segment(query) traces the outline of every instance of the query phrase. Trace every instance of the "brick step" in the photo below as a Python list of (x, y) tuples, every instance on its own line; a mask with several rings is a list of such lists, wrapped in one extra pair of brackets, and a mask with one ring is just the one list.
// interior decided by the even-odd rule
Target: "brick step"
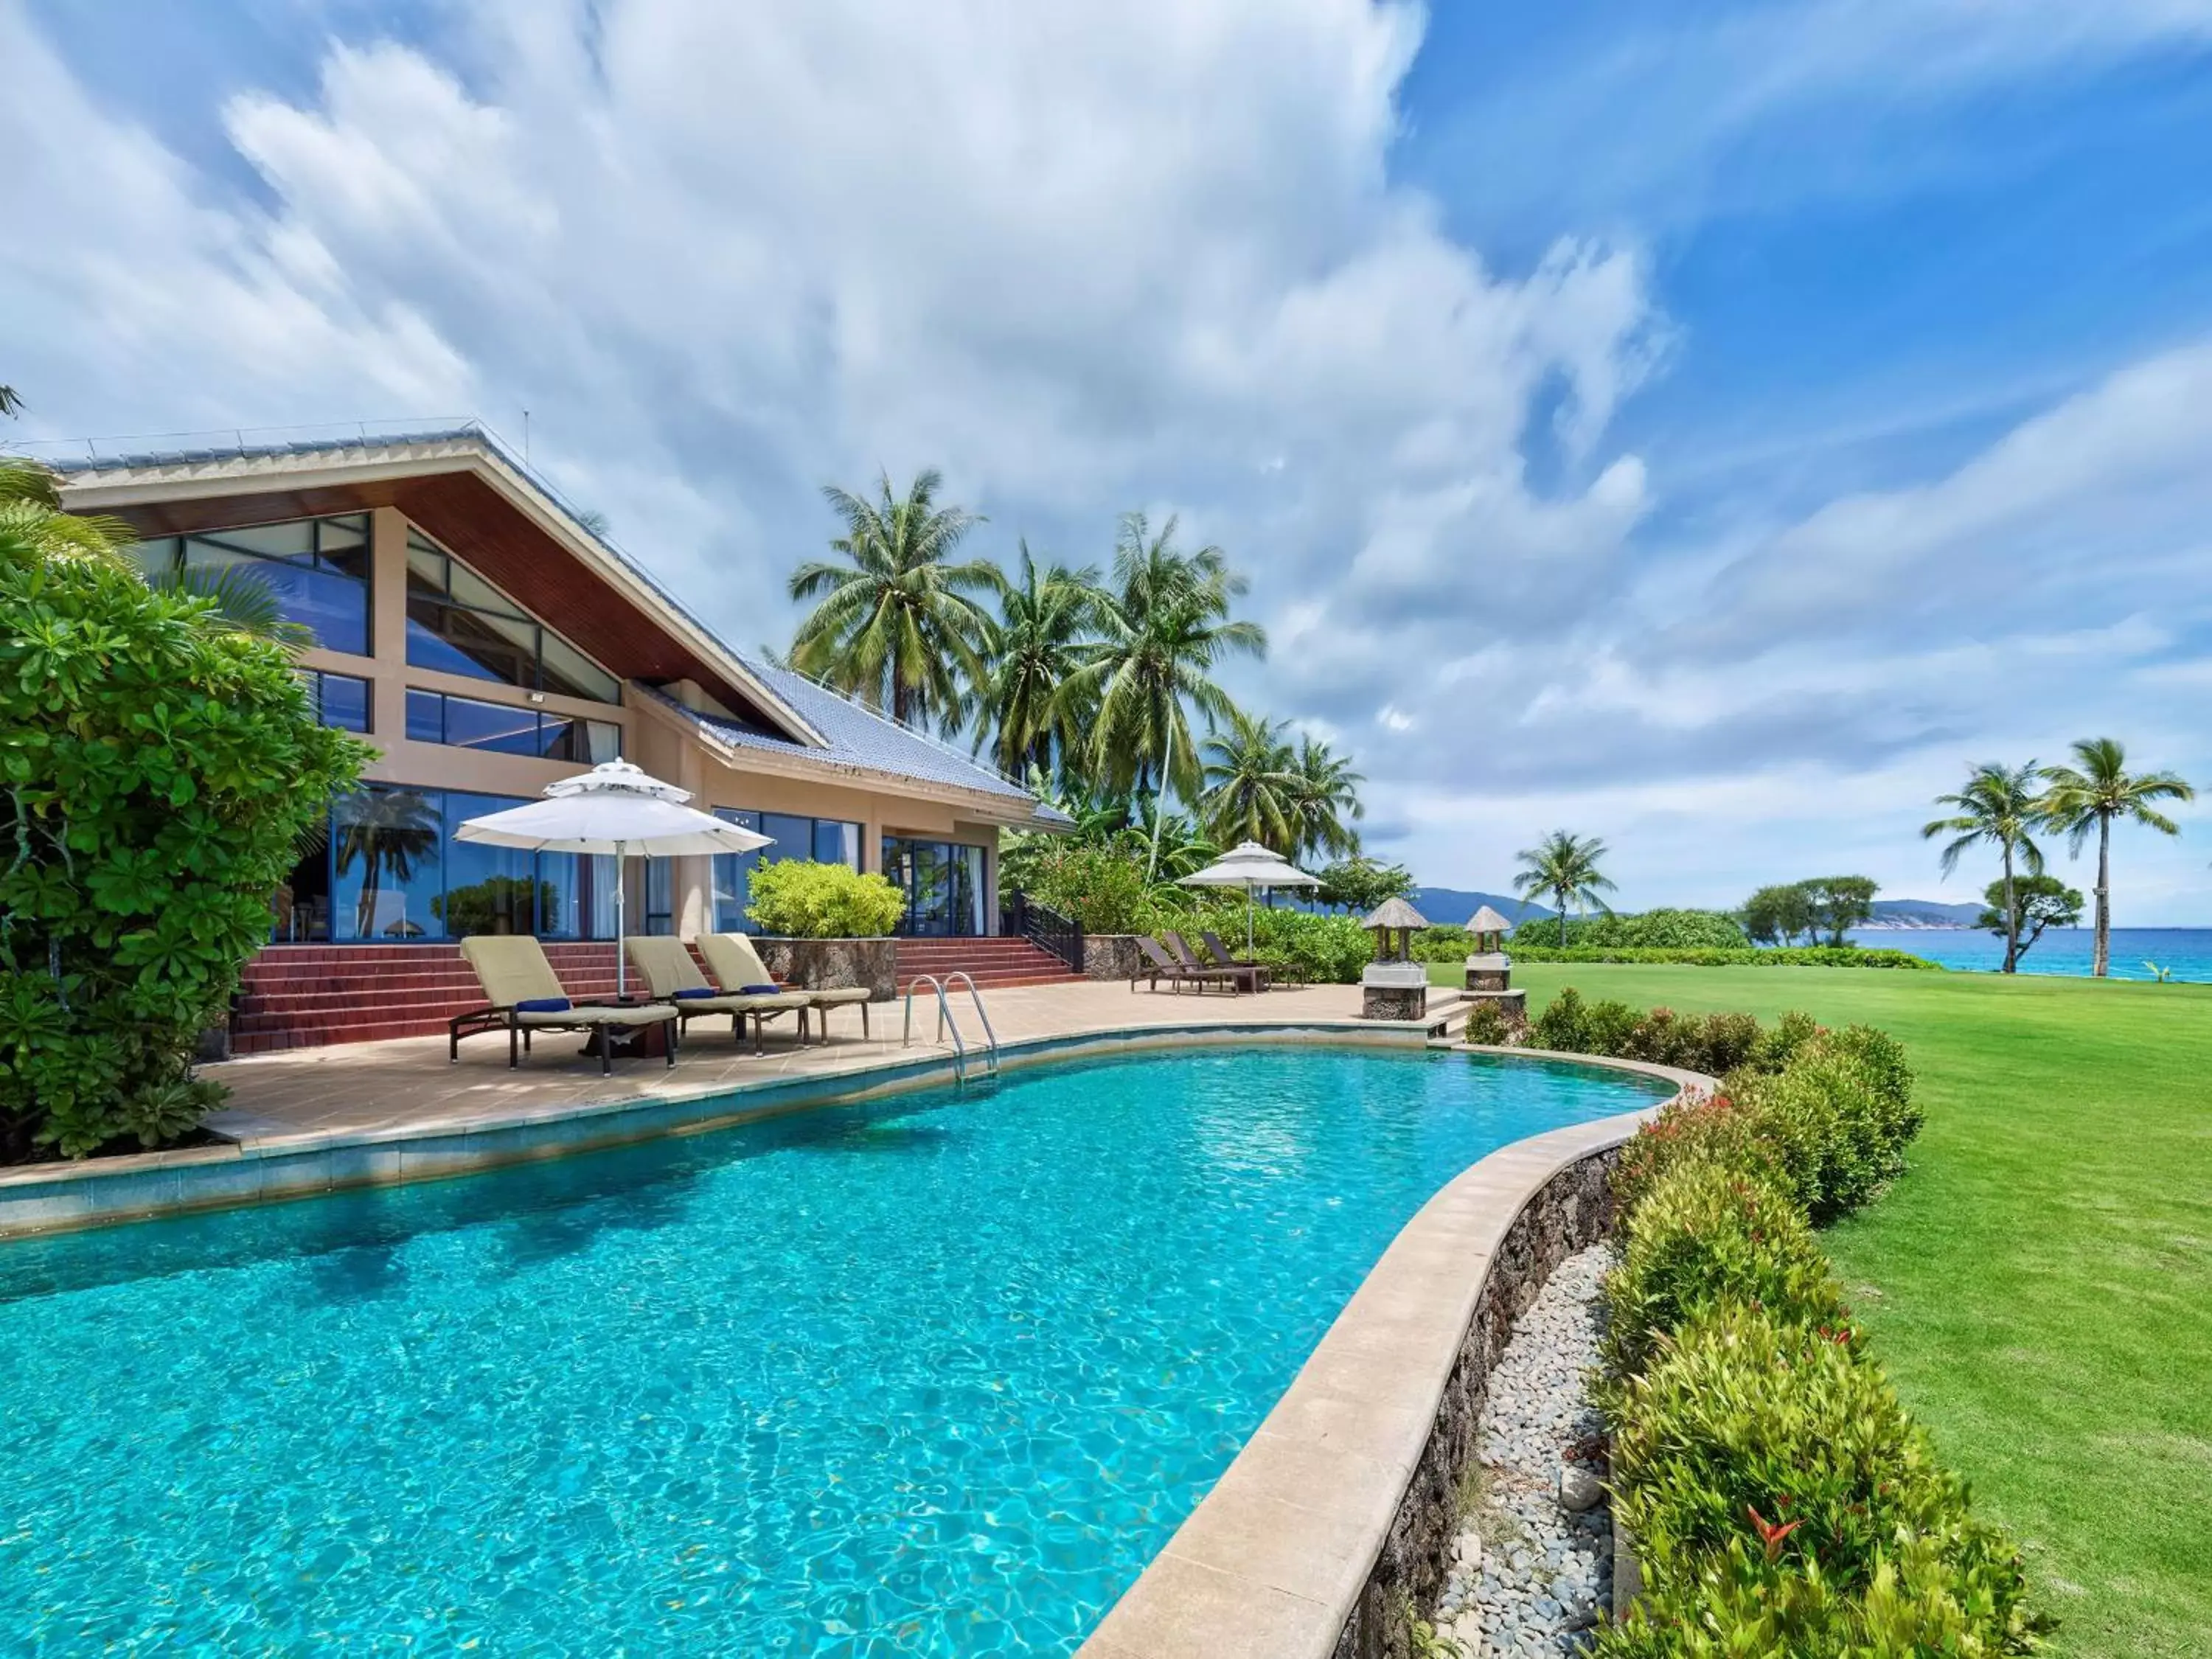
[[(1030, 986), (1085, 983), (1084, 977), (1063, 970), (1055, 972), (1011, 973), (999, 975), (971, 975), (978, 989), (988, 991), (999, 988), (1026, 988)], [(902, 996), (918, 985), (921, 975), (901, 980), (899, 988)], [(951, 988), (950, 994), (957, 999), (967, 987), (962, 985)]]

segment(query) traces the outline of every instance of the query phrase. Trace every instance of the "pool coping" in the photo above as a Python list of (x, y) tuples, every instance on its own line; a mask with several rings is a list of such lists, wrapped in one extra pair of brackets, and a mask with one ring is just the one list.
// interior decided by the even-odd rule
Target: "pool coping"
[[(262, 1123), (243, 1114), (216, 1115), (224, 1144), (0, 1170), (0, 1249), (11, 1240), (389, 1184), (447, 1178), (675, 1135), (708, 1132), (785, 1114), (946, 1085), (957, 1077), (955, 1055), (933, 1047), (925, 1051), (870, 1052), (843, 1066), (801, 1076), (717, 1081), (604, 1099), (511, 1108), (494, 1116), (435, 1116), (366, 1128), (315, 1132)], [(1001, 1069), (1165, 1046), (1310, 1042), (1424, 1047), (1433, 1022), (1305, 1018), (1231, 1023), (1116, 1024), (1008, 1041), (1000, 1047)]]
[[(1273, 1409), (1204, 1498), (1078, 1650), (1078, 1659), (1332, 1659), (1340, 1648), (1421, 1469), (1449, 1383), (1506, 1241), (1522, 1213), (1561, 1173), (1618, 1147), (1670, 1102), (1660, 1099), (1640, 1109), (1534, 1135), (1488, 1154), (1448, 1182), (1401, 1229)], [(1632, 1072), (1674, 1084), (1675, 1096), (1717, 1090), (1716, 1080), (1694, 1072), (1633, 1060), (1454, 1043), (1453, 1050)]]

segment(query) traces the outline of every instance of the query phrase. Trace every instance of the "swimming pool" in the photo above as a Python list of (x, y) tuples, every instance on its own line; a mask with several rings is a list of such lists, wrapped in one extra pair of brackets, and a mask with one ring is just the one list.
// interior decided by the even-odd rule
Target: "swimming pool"
[(1636, 1078), (1448, 1054), (1284, 1046), (1197, 1048), (1014, 1072), (994, 1093), (922, 1093), (519, 1170), (1, 1246), (0, 1637), (9, 1651), (471, 1651), (481, 1654), (1048, 1654), (1070, 1652), (1226, 1467), (1398, 1229), (1451, 1175), (1507, 1141), (1641, 1105), (1665, 1091)]

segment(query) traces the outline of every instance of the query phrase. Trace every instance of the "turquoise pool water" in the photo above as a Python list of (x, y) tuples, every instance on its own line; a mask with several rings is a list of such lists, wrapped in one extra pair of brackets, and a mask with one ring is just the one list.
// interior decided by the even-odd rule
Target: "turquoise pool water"
[(1069, 1652), (1226, 1467), (1397, 1229), (1450, 1175), (1506, 1141), (1645, 1103), (1637, 1080), (1446, 1054), (1255, 1047), (1018, 1072), (994, 1094), (928, 1094), (471, 1178), (0, 1246), (0, 1649), (9, 1652), (966, 1655)]

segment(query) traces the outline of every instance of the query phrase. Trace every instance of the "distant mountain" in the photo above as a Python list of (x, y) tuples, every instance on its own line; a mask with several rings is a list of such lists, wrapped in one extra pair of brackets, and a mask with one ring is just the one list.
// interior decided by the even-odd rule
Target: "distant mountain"
[(1872, 919), (1866, 926), (1870, 928), (1910, 929), (1973, 927), (1984, 907), (1975, 903), (1953, 903), (1906, 899), (1875, 901)]
[(1558, 912), (1538, 904), (1528, 903), (1516, 896), (1439, 887), (1422, 886), (1412, 890), (1408, 899), (1427, 921), (1435, 925), (1463, 926), (1483, 904), (1490, 905), (1510, 922), (1555, 918)]

